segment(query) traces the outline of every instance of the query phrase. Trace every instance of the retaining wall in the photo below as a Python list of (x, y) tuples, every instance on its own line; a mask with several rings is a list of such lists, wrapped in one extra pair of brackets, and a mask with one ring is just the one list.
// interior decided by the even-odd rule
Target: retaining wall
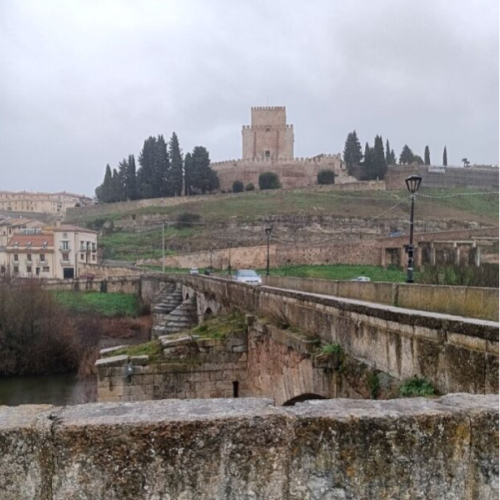
[(404, 498), (433, 500), (454, 499), (496, 500), (498, 496), (498, 397), (456, 394), (432, 400), (422, 398), (373, 402), (346, 400), (316, 401), (279, 409), (262, 399), (176, 400), (120, 404), (104, 403), (66, 407), (38, 406), (0, 407), (0, 488), (2, 500), (238, 500), (377, 499), (398, 500)]

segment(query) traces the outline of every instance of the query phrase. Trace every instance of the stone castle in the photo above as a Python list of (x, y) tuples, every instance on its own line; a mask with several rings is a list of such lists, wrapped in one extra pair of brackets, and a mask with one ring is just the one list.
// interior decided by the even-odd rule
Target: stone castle
[(345, 163), (341, 160), (341, 154), (322, 154), (309, 158), (294, 158), (294, 132), (293, 125), (287, 124), (285, 107), (252, 107), (251, 112), (251, 125), (244, 125), (242, 129), (242, 159), (212, 163), (212, 167), (218, 173), (221, 191), (231, 191), (234, 181), (241, 181), (245, 186), (251, 183), (257, 188), (259, 175), (264, 172), (275, 172), (279, 177), (283, 188), (309, 187), (317, 184), (317, 175), (320, 170), (327, 169), (333, 170), (336, 175), (336, 183), (355, 182), (355, 178), (348, 176)]

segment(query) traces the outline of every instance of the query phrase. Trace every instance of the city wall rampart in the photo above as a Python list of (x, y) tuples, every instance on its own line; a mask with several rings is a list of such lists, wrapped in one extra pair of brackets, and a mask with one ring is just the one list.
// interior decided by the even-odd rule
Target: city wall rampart
[(60, 407), (45, 405), (34, 406), (0, 407), (0, 488), (2, 500), (147, 500), (158, 499), (181, 500), (264, 500), (345, 499), (363, 498), (397, 500), (403, 498), (496, 500), (498, 496), (498, 397), (457, 394), (434, 399), (415, 398), (385, 401), (335, 400), (306, 402), (292, 407), (275, 407), (266, 399), (169, 400), (132, 403), (105, 403)]

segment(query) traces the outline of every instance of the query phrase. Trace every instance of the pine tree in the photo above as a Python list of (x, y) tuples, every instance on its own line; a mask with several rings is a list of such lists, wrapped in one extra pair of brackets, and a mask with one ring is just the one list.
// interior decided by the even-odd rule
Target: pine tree
[(408, 146), (409, 145), (404, 145), (404, 146), (400, 155), (399, 163), (404, 165), (405, 164), (410, 164), (415, 160), (415, 156), (412, 151)]
[(363, 158), (361, 147), (357, 134), (356, 129), (354, 131), (348, 134), (345, 144), (343, 156), (344, 157), (344, 161), (347, 165), (349, 175), (352, 174), (353, 168), (356, 165), (360, 164)]
[(169, 142), (170, 169), (168, 179), (170, 190), (174, 196), (179, 196), (183, 194), (183, 185), (184, 181), (182, 152), (180, 148), (178, 138), (175, 132), (174, 132)]
[(426, 144), (424, 155), (424, 164), (427, 165), (431, 165), (430, 156), (430, 151), (428, 146)]
[(443, 166), (447, 166), (448, 165), (447, 154), (447, 149), (445, 145), (443, 152)]
[(384, 150), (383, 141), (382, 137), (377, 135), (375, 138), (373, 152), (371, 156), (371, 170), (373, 179), (383, 180), (387, 171), (387, 165)]

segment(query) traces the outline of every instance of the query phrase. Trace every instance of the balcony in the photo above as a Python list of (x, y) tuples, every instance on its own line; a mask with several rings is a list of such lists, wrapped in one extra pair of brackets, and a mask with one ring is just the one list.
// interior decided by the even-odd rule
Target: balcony
[(59, 248), (60, 251), (63, 252), (68, 252), (72, 249), (71, 248), (69, 245), (65, 246), (64, 245), (60, 245)]
[(48, 264), (48, 260), (43, 260), (37, 259), (36, 263), (38, 267), (39, 266), (47, 266)]

